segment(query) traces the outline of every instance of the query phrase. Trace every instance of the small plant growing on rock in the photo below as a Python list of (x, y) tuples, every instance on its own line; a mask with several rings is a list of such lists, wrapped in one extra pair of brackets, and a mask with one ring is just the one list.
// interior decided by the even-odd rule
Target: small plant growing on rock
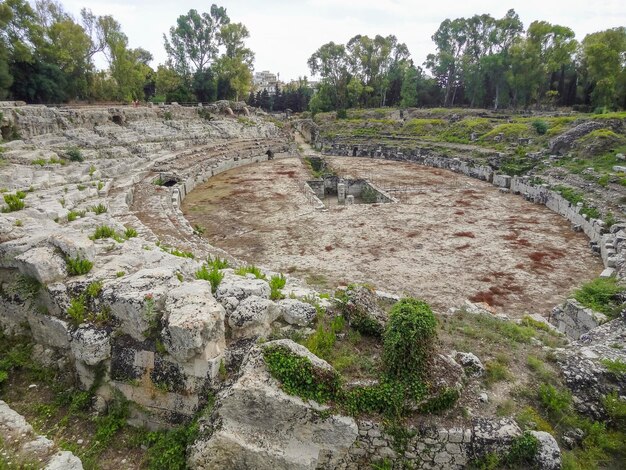
[(531, 124), (532, 126), (539, 135), (543, 135), (547, 132), (548, 128), (548, 124), (545, 121), (537, 119), (538, 120), (534, 120)]
[(18, 194), (4, 194), (4, 200), (8, 207), (4, 208), (2, 212), (14, 212), (23, 209), (25, 205), (24, 201), (20, 198)]
[(79, 148), (75, 147), (70, 147), (65, 153), (66, 157), (71, 161), (77, 162), (81, 162), (85, 160)]
[(390, 311), (389, 320), (384, 336), (383, 360), (388, 376), (404, 380), (410, 377), (420, 378), (424, 373), (426, 364), (432, 350), (436, 332), (436, 320), (429, 306), (425, 302), (411, 298), (405, 298), (396, 303)]
[(213, 258), (209, 256), (207, 260), (209, 265), (218, 269), (225, 269), (229, 268), (229, 264), (228, 260), (217, 257)]
[(92, 262), (79, 256), (74, 258), (68, 257), (66, 259), (66, 264), (69, 275), (73, 276), (86, 274), (91, 270), (93, 266)]
[(215, 293), (219, 285), (224, 277), (224, 273), (221, 273), (218, 268), (214, 265), (209, 271), (207, 265), (203, 265), (201, 269), (195, 272), (196, 279), (204, 280), (210, 282), (212, 292)]
[(125, 238), (130, 239), (128, 238), (133, 238), (138, 236), (138, 232), (133, 228), (127, 227), (124, 234)]
[(286, 283), (286, 279), (284, 275), (280, 274), (272, 276), (269, 283), (271, 291), (270, 296), (271, 300), (279, 300), (285, 298), (281, 291), (281, 289), (285, 287)]
[(111, 238), (118, 242), (123, 242), (122, 237), (111, 227), (104, 225), (97, 227), (94, 233), (90, 238), (90, 239), (94, 240)]
[(258, 279), (266, 280), (266, 277), (258, 267), (251, 265), (247, 266), (238, 268), (235, 270), (235, 274), (242, 276), (246, 276), (246, 274), (252, 274)]
[(81, 294), (81, 296), (71, 299), (70, 304), (67, 310), (67, 314), (71, 318), (73, 325), (77, 326), (84, 322), (87, 314), (86, 301), (85, 296)]
[(612, 317), (617, 316), (622, 307), (621, 303), (618, 301), (617, 296), (622, 290), (615, 278), (597, 278), (585, 284), (574, 292), (574, 298), (584, 306)]
[(89, 207), (91, 208), (89, 209), (97, 215), (99, 215), (107, 212), (108, 209), (107, 208), (104, 204), (100, 203), (97, 205)]

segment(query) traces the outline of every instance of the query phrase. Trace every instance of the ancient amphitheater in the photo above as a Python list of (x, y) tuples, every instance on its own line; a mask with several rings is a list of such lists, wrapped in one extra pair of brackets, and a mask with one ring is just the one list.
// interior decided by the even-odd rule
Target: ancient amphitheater
[[(315, 370), (332, 371), (332, 367), (290, 338), (305, 337), (315, 331), (316, 306), (332, 309), (334, 289), (352, 283), (375, 286), (380, 302), (392, 302), (404, 294), (426, 298), (441, 318), (462, 307), (465, 315), (488, 316), (507, 322), (527, 318), (551, 332), (547, 319), (558, 303), (550, 321), (571, 339), (559, 338), (555, 368), (561, 372), (579, 411), (603, 420), (602, 397), (616, 386), (615, 377), (602, 364), (602, 360), (625, 361), (626, 350), (612, 346), (624, 343), (626, 328), (621, 318), (610, 321), (572, 301), (563, 304), (573, 287), (598, 276), (626, 276), (626, 226), (618, 223), (609, 230), (552, 191), (527, 179), (500, 175), (467, 159), (446, 157), (418, 148), (409, 153), (379, 146), (334, 145), (316, 149), (315, 126), (311, 121), (276, 121), (241, 104), (222, 102), (200, 110), (178, 106), (53, 108), (2, 102), (0, 187), (8, 196), (0, 222), (0, 327), (7, 336), (25, 335), (33, 341), (38, 362), (74, 375), (81, 389), (94, 389), (96, 403), (103, 409), (120, 394), (132, 404), (130, 421), (134, 426), (165, 427), (199, 418), (200, 432), (187, 451), (187, 464), (194, 469), (235, 468), (275, 469), (360, 468), (381, 460), (410, 462), (420, 468), (463, 468), (474, 458), (506, 448), (522, 431), (513, 419), (484, 407), (477, 379), (484, 369), (477, 357), (444, 339), (435, 359), (436, 387), (458, 390), (465, 412), (443, 418), (428, 416), (414, 421), (400, 452), (383, 420), (371, 415), (351, 417), (328, 406), (288, 394), (266, 368), (262, 351), (277, 344), (310, 361)], [(36, 432), (20, 415), (0, 401), (0, 433), (13, 455), (35, 457), (47, 468), (83, 468), (79, 458)], [(532, 431), (542, 445), (537, 458), (541, 468), (561, 468), (559, 445), (547, 431)], [(323, 159), (339, 173), (330, 193), (310, 176), (304, 157)], [(208, 260), (228, 259), (217, 288), (197, 274)], [(281, 298), (273, 297), (268, 279), (287, 273)], [(352, 195), (343, 178), (377, 192), (366, 202), (362, 187)], [(259, 265), (262, 273), (237, 273), (234, 267)], [(547, 346), (535, 338), (528, 344), (540, 351)], [(617, 381), (621, 396), (626, 394), (624, 376)]]

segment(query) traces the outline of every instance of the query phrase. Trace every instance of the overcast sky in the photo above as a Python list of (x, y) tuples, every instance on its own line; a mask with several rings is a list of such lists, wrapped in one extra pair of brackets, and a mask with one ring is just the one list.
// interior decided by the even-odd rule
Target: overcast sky
[[(543, 20), (573, 28), (579, 41), (587, 34), (612, 27), (626, 26), (626, 4), (623, 0), (569, 1), (547, 0), (528, 0), (521, 2), (432, 0), (427, 2), (404, 0), (223, 0), (215, 3), (226, 8), (231, 21), (244, 23), (250, 31), (249, 47), (256, 53), (255, 71), (267, 70), (278, 72), (284, 81), (310, 75), (306, 61), (321, 45), (331, 41), (345, 44), (353, 35), (362, 34), (371, 36), (395, 34), (400, 42), (406, 43), (416, 64), (421, 65), (429, 53), (435, 50), (431, 37), (443, 20), (488, 13), (499, 19), (510, 8), (515, 8), (526, 28), (533, 20)], [(176, 23), (176, 18), (193, 8), (201, 12), (210, 10), (211, 1), (173, 0), (61, 0), (66, 9), (77, 16), (83, 6), (100, 15), (111, 14), (118, 20), (129, 39), (130, 47), (143, 47), (154, 55), (154, 67), (166, 60), (162, 36)]]

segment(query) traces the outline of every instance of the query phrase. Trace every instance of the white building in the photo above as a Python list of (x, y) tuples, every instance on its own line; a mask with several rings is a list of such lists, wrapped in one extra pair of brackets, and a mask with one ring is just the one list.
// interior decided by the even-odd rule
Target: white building
[(282, 89), (283, 85), (279, 78), (279, 74), (275, 74), (268, 71), (263, 71), (254, 73), (253, 82), (255, 90), (262, 92), (266, 89), (270, 95), (274, 93), (277, 85), (278, 85), (279, 89)]

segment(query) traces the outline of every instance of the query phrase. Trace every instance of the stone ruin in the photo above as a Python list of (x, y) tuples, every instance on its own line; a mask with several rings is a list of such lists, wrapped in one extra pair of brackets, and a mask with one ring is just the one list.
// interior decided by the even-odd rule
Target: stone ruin
[[(4, 213), (0, 219), (0, 327), (6, 334), (24, 334), (33, 339), (37, 361), (76, 375), (83, 389), (102, 379), (96, 394), (103, 408), (119, 392), (134, 404), (131, 423), (152, 427), (188, 422), (206, 403), (210, 390), (217, 394), (212, 414), (201, 419), (201, 435), (190, 449), (188, 464), (193, 469), (226, 468), (290, 469), (338, 468), (358, 469), (364, 460), (405, 458), (425, 468), (463, 468), (471, 458), (506, 447), (522, 432), (513, 420), (474, 417), (466, 428), (435, 426), (416, 430), (403, 456), (398, 456), (380, 423), (327, 413), (329, 408), (285, 393), (264, 365), (261, 354), (265, 346), (254, 343), (258, 337), (268, 337), (274, 327), (286, 331), (310, 329), (316, 310), (301, 298), (309, 298), (328, 306), (328, 301), (293, 278), (288, 278), (283, 301), (270, 300), (269, 282), (251, 275), (241, 277), (229, 268), (215, 293), (208, 282), (194, 278), (207, 256), (230, 257), (207, 244), (181, 215), (180, 203), (195, 186), (228, 169), (267, 160), (269, 148), (279, 158), (295, 154), (289, 137), (273, 124), (251, 114), (244, 106), (215, 104), (219, 119), (204, 119), (195, 108), (176, 106), (141, 108), (120, 107), (52, 108), (3, 102), (1, 128), (20, 139), (2, 143), (4, 165), (0, 167), (0, 186), (11, 194), (23, 191), (24, 209)], [(407, 161), (448, 169), (490, 182), (557, 211), (586, 233), (607, 267), (606, 275), (626, 275), (626, 226), (603, 227), (600, 221), (586, 218), (560, 196), (523, 178), (509, 177), (467, 160), (444, 158), (419, 149), (408, 150), (379, 146), (369, 148), (337, 145), (327, 150), (331, 154)], [(553, 318), (578, 340), (561, 353), (560, 363), (581, 410), (602, 417), (600, 400), (609, 378), (599, 359), (608, 356), (624, 359), (624, 350), (610, 349), (610, 344), (626, 334), (623, 318), (596, 327), (567, 307)], [(49, 461), (47, 468), (83, 468), (71, 454), (55, 455), (55, 449), (34, 436), (26, 423), (0, 401), (0, 436), (27, 435), (16, 452), (28, 455), (36, 439)], [(560, 468), (560, 453), (552, 436), (537, 432), (542, 447), (541, 468)], [(332, 367), (289, 339), (277, 342), (324, 370)], [(452, 357), (443, 357), (460, 385), (470, 373)], [(298, 124), (313, 141), (318, 134), (310, 121)], [(105, 225), (118, 235), (96, 239), (94, 232)], [(85, 314), (72, 316), (67, 313), (76, 302), (84, 302)], [(328, 180), (329, 186), (347, 184), (346, 195), (363, 182), (350, 183)], [(90, 263), (94, 268), (77, 272), (70, 262)], [(253, 126), (230, 117), (235, 111), (247, 115)], [(70, 149), (80, 148), (80, 157), (72, 161), (67, 156)], [(219, 375), (224, 369), (232, 372), (232, 380), (224, 381)], [(55, 467), (54, 458), (70, 462)], [(121, 237), (132, 228), (137, 236)], [(620, 393), (626, 396), (626, 384), (620, 383)], [(321, 185), (310, 191), (322, 193)]]

